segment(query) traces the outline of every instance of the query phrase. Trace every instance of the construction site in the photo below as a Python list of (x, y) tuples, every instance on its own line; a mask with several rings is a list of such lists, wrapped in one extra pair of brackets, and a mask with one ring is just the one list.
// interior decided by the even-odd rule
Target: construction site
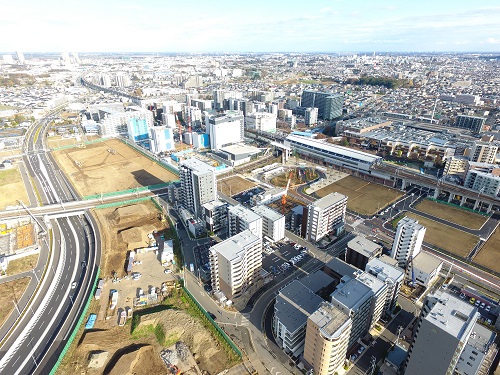
[(28, 251), (36, 245), (37, 234), (36, 227), (31, 218), (24, 218), (4, 220), (0, 222), (0, 255), (7, 256), (18, 254), (24, 251)]

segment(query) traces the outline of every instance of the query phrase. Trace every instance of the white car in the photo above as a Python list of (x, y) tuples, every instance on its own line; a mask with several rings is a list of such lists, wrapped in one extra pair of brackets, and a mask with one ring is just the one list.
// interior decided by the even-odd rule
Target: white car
[(168, 269), (165, 269), (164, 272), (165, 274), (169, 274), (172, 273), (172, 270)]
[(77, 285), (77, 282), (75, 281), (73, 281), (71, 285), (71, 289), (75, 289)]

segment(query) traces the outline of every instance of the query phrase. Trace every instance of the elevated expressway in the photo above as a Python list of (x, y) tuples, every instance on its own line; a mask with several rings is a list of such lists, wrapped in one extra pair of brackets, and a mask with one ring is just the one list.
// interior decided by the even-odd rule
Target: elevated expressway
[[(67, 212), (50, 219), (36, 221), (42, 236), (40, 263), (33, 271), (33, 276), (27, 290), (31, 295), (19, 303), (0, 332), (0, 374), (48, 374), (52, 369), (75, 327), (89, 297), (97, 274), (100, 261), (100, 236), (96, 222), (86, 209), (74, 212)], [(78, 196), (45, 149), (44, 143), (46, 130), (52, 113), (32, 127), (25, 138), (23, 159), (39, 201), (44, 205), (59, 205), (63, 208), (64, 203), (78, 201)], [(13, 212), (9, 212), (1, 216), (11, 216)]]

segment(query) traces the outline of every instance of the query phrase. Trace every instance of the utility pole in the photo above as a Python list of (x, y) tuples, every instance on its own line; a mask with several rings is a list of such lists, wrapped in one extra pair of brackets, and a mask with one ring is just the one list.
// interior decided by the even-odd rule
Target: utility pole
[(402, 325), (398, 326), (397, 331), (397, 337), (395, 343), (395, 345), (398, 345), (401, 333), (402, 333), (403, 329)]

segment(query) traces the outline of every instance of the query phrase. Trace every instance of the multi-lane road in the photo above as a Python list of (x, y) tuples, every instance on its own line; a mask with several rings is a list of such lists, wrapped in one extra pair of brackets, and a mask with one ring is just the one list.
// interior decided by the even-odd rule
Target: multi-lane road
[[(3, 332), (0, 350), (0, 373), (13, 374), (48, 374), (57, 361), (73, 330), (90, 295), (97, 273), (100, 260), (100, 237), (97, 225), (88, 211), (67, 213), (51, 220), (38, 219), (40, 232), (44, 233), (42, 252), (48, 252), (48, 256), (43, 253), (36, 268), (28, 290), (32, 291), (31, 298), (26, 298), (16, 306), (16, 312), (10, 317), (9, 332)], [(50, 122), (50, 116), (41, 120), (26, 136), (24, 148), (24, 162), (31, 180), (34, 184), (30, 200), (46, 205), (62, 204), (76, 200), (78, 196), (45, 149), (44, 141), (46, 128)]]

